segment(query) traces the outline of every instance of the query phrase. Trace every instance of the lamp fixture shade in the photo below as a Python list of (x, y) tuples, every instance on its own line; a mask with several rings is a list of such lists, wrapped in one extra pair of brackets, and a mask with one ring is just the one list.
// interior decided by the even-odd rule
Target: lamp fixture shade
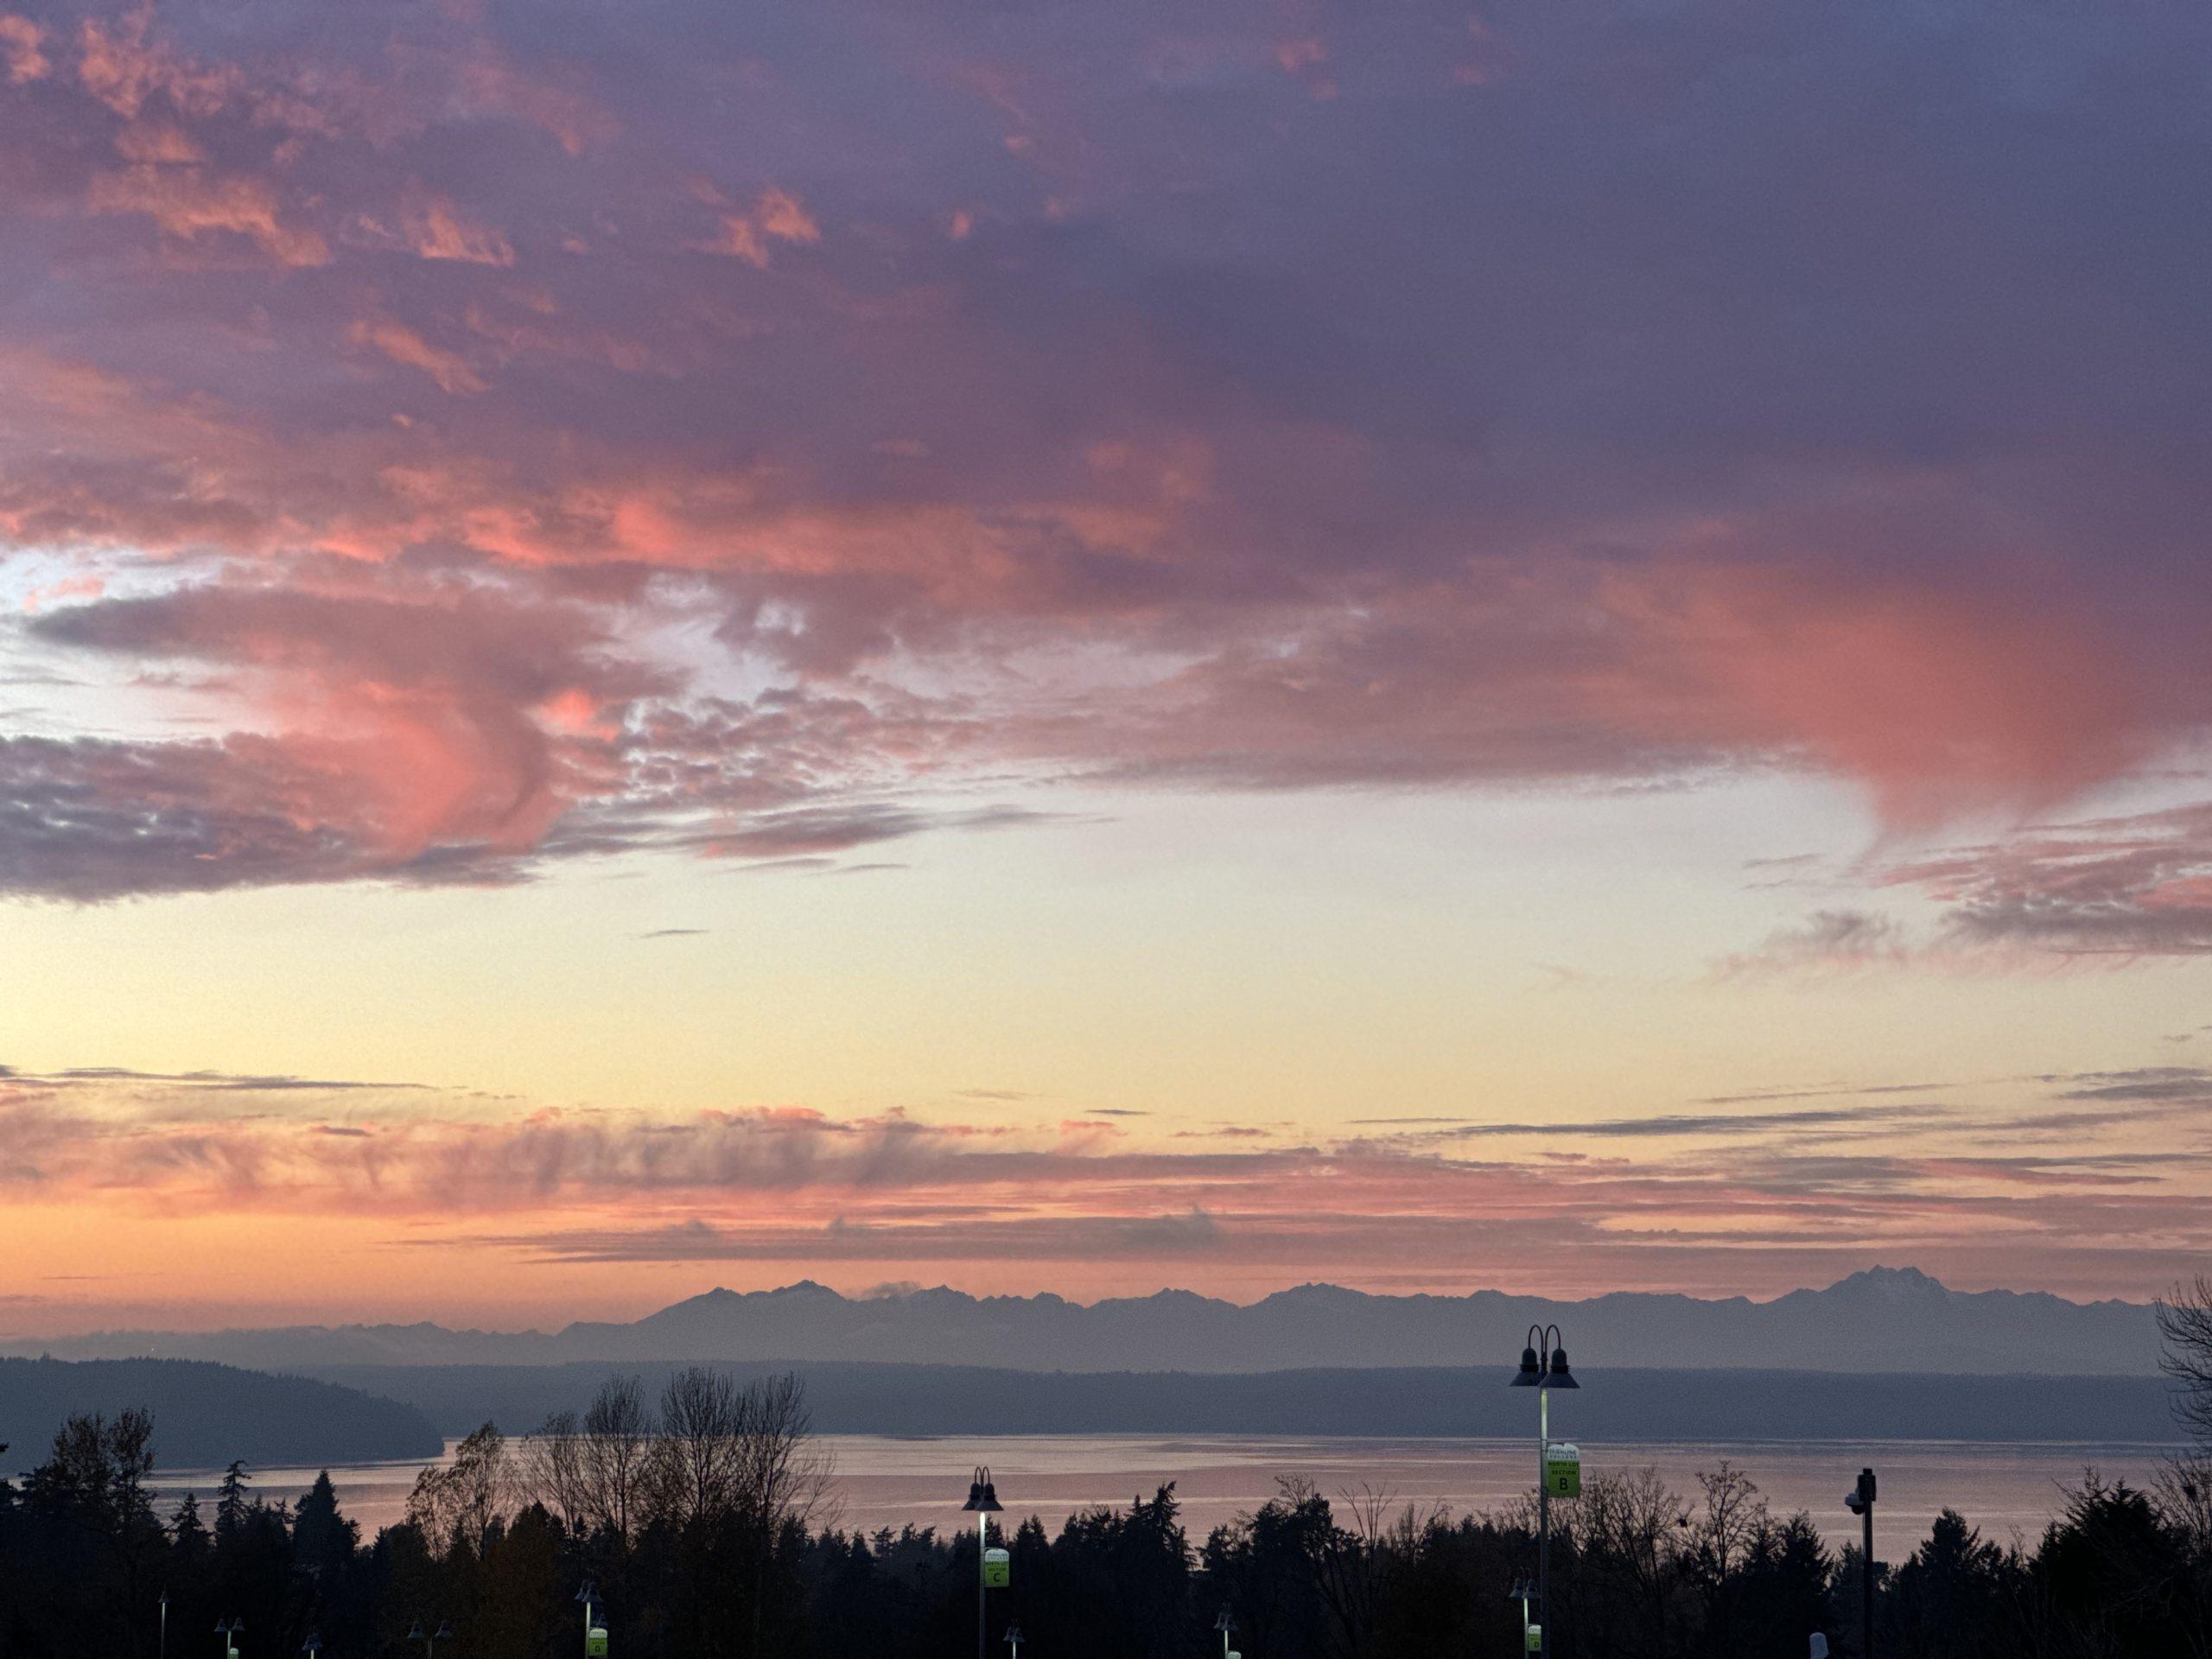
[(1524, 1346), (1518, 1373), (1511, 1382), (1510, 1386), (1520, 1387), (1540, 1386), (1544, 1377), (1536, 1349)]
[(1542, 1381), (1542, 1386), (1555, 1389), (1579, 1389), (1579, 1383), (1569, 1372), (1567, 1357), (1562, 1347), (1554, 1349)]

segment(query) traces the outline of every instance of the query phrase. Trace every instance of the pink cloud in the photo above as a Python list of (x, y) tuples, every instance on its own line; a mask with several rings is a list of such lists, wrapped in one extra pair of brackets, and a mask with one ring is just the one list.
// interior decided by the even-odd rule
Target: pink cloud
[(4, 63), (9, 82), (19, 86), (41, 79), (50, 72), (51, 63), (42, 49), (48, 35), (43, 27), (31, 19), (16, 14), (0, 15), (0, 63)]
[(2126, 655), (2082, 619), (1987, 590), (1952, 592), (1935, 584), (1866, 583), (1844, 575), (1734, 566), (1668, 569), (1611, 585), (1612, 604), (1677, 654), (1690, 693), (1713, 696), (1710, 735), (1800, 747), (1825, 767), (1866, 783), (1886, 824), (1922, 828), (1992, 804), (2032, 809), (2063, 800), (2125, 771), (2145, 756), (2152, 742), (2147, 686)]
[[(1698, 780), (1783, 766), (1859, 785), (1887, 831), (2066, 802), (2185, 741), (2209, 711), (2198, 674), (2211, 601), (2188, 572), (2202, 512), (2185, 390), (2198, 342), (2133, 321), (2196, 315), (2158, 286), (2194, 262), (2176, 246), (2105, 273), (2139, 302), (2098, 304), (2018, 250), (2075, 207), (2044, 172), (1964, 194), (1940, 166), (1915, 165), (1948, 244), (1802, 160), (1842, 134), (1944, 158), (1920, 111), (1972, 107), (1995, 133), (2019, 117), (1976, 81), (1900, 111), (1868, 91), (1901, 85), (1897, 41), (1859, 21), (1781, 59), (1727, 24), (1694, 50), (1675, 25), (1593, 13), (1589, 43), (1542, 17), (1515, 20), (1512, 95), (1528, 125), (1443, 85), (1451, 62), (1503, 49), (1464, 11), (1286, 39), (1280, 16), (1224, 18), (1200, 40), (1141, 7), (1087, 35), (1048, 24), (1001, 38), (949, 19), (939, 47), (803, 20), (766, 59), (715, 19), (542, 36), (495, 11), (334, 12), (281, 29), (179, 3), (7, 41), (61, 66), (11, 90), (36, 116), (0, 142), (0, 202), (22, 304), (0, 330), (0, 537), (138, 564), (154, 583), (315, 595), (334, 558), (378, 573), (384, 599), (433, 611), (471, 582), (666, 652), (656, 694), (611, 700), (566, 677), (452, 699), (413, 683), (270, 687), (266, 662), (196, 660), (254, 689), (227, 716), (385, 794), (372, 745), (437, 758), (438, 804), (386, 843), (480, 833), (545, 857), (639, 838), (721, 852), (790, 838), (810, 810), (846, 834), (941, 821), (912, 791), (965, 777), (1231, 789)], [(2133, 146), (2146, 195), (2188, 194), (2157, 166), (2188, 121), (2130, 34), (2113, 73), (2147, 76), (2120, 131), (2075, 99), (2048, 117), (2101, 155)], [(518, 769), (516, 735), (550, 728), (614, 774)], [(702, 702), (699, 652), (764, 696), (736, 715)], [(1592, 90), (1631, 39), (1653, 73), (1633, 100)], [(1700, 64), (1787, 65), (1737, 103)], [(1285, 77), (1344, 69), (1325, 111)], [(1652, 156), (1708, 153), (1737, 165), (1640, 172)], [(2002, 289), (2037, 326), (2011, 329), (1986, 301)], [(1971, 28), (2000, 58), (2010, 25), (1979, 16)], [(1584, 201), (1580, 214), (1529, 215), (1529, 200)], [(702, 239), (765, 276), (696, 256)]]

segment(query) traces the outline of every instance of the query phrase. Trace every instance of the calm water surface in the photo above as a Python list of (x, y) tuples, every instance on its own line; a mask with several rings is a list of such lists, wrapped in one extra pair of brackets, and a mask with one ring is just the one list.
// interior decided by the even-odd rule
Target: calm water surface
[[(988, 1464), (1010, 1516), (1039, 1515), (1053, 1531), (1071, 1511), (1096, 1503), (1121, 1506), (1173, 1480), (1193, 1536), (1268, 1501), (1280, 1476), (1305, 1476), (1332, 1499), (1365, 1489), (1426, 1510), (1440, 1503), (1457, 1514), (1504, 1505), (1535, 1484), (1535, 1451), (1531, 1441), (1475, 1439), (1376, 1440), (1313, 1437), (1012, 1436), (995, 1439), (913, 1439), (834, 1434), (823, 1439), (836, 1457), (842, 1525), (959, 1527), (971, 1465)], [(1694, 1492), (1695, 1474), (1727, 1460), (1748, 1473), (1778, 1514), (1806, 1510), (1834, 1543), (1857, 1537), (1857, 1523), (1840, 1501), (1861, 1466), (1871, 1463), (1881, 1477), (1878, 1553), (1885, 1558), (1908, 1552), (1882, 1541), (1918, 1541), (1941, 1508), (1956, 1508), (1992, 1538), (2035, 1537), (2087, 1467), (2137, 1483), (2150, 1478), (2172, 1447), (2136, 1443), (1792, 1443), (1583, 1445), (1586, 1472), (1652, 1466), (1677, 1490)], [(333, 1466), (342, 1509), (363, 1523), (365, 1535), (400, 1519), (419, 1461)], [(254, 1470), (256, 1491), (294, 1498), (315, 1478), (315, 1468)], [(159, 1484), (172, 1497), (190, 1488), (208, 1500), (220, 1471), (168, 1471)]]

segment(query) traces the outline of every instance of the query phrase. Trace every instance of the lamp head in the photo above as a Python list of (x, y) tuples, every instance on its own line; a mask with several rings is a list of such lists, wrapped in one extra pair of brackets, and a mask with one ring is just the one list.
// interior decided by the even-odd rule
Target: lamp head
[(987, 1466), (978, 1466), (975, 1471), (967, 1501), (963, 1505), (963, 1512), (990, 1513), (1001, 1511), (1002, 1506), (996, 1498), (995, 1486)]
[(1007, 1626), (1003, 1638), (1010, 1647), (1017, 1645), (1026, 1639), (1019, 1624), (1012, 1624)]
[(1215, 1623), (1213, 1629), (1225, 1636), (1235, 1632), (1237, 1628), (1230, 1609), (1224, 1605)]
[(1518, 1373), (1509, 1386), (1522, 1387), (1540, 1386), (1542, 1381), (1542, 1370), (1537, 1351), (1534, 1345), (1524, 1346)]
[(410, 1641), (418, 1641), (429, 1639), (419, 1619), (413, 1622), (404, 1639)]
[(323, 1644), (318, 1633), (309, 1632), (302, 1643), (302, 1652), (311, 1655), (317, 1654), (321, 1650)]
[(1553, 1389), (1579, 1389), (1579, 1383), (1569, 1372), (1567, 1357), (1562, 1347), (1554, 1346), (1547, 1370), (1542, 1379), (1542, 1386)]
[(597, 1599), (595, 1581), (588, 1577), (582, 1582), (573, 1599), (588, 1606)]
[(442, 1620), (433, 1636), (433, 1640), (451, 1639), (454, 1634), (449, 1624)]

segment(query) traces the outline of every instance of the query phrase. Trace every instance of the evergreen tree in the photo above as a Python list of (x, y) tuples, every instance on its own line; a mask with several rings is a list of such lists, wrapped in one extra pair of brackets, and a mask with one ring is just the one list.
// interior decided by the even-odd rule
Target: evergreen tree
[(302, 1566), (312, 1571), (340, 1567), (350, 1560), (359, 1542), (359, 1524), (341, 1515), (334, 1487), (327, 1470), (321, 1472), (308, 1491), (302, 1497), (292, 1525), (296, 1556)]
[(219, 1487), (214, 1535), (219, 1548), (234, 1545), (243, 1535), (251, 1509), (245, 1463), (235, 1459), (228, 1465)]
[(173, 1539), (174, 1559), (181, 1575), (190, 1574), (204, 1564), (212, 1546), (208, 1531), (200, 1516), (196, 1494), (188, 1490), (174, 1512), (168, 1528)]

